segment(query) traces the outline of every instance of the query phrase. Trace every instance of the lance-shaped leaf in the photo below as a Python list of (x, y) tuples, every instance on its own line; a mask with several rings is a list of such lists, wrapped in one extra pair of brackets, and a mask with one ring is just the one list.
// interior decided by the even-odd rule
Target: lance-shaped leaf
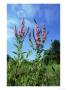
[(27, 53), (26, 58), (30, 57), (29, 56), (30, 54), (31, 56), (32, 52), (30, 49)]
[(36, 41), (34, 32), (34, 28), (33, 30), (33, 36), (35, 43)]
[(34, 18), (34, 22), (37, 24), (36, 20)]
[(33, 43), (31, 39), (31, 31), (29, 34), (29, 40), (30, 46), (31, 46), (34, 51), (35, 49)]
[(17, 48), (18, 48), (18, 45), (16, 44), (13, 45)]
[(17, 55), (19, 54), (17, 52), (12, 52)]
[(59, 76), (56, 72), (55, 68), (52, 66), (52, 69), (55, 73), (57, 77), (57, 78), (61, 78)]
[(28, 52), (26, 52), (21, 53), (24, 54)]

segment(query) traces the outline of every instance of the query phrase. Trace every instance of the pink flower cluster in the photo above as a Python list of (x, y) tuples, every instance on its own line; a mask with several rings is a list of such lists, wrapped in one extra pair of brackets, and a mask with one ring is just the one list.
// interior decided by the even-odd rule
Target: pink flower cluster
[(35, 36), (35, 40), (36, 46), (37, 48), (41, 48), (41, 47), (43, 41), (43, 44), (46, 39), (46, 29), (44, 25), (43, 28), (43, 32), (42, 41), (41, 43), (40, 33), (37, 23), (36, 24), (34, 30), (36, 35)]
[(15, 36), (18, 37), (23, 37), (25, 32), (24, 27), (24, 18), (22, 19), (21, 28), (19, 32), (18, 32), (16, 28), (16, 25), (14, 31), (15, 32)]
[(40, 34), (39, 29), (37, 24), (36, 24), (34, 29), (35, 31), (36, 36), (35, 37), (36, 44), (37, 48), (40, 48), (41, 46)]

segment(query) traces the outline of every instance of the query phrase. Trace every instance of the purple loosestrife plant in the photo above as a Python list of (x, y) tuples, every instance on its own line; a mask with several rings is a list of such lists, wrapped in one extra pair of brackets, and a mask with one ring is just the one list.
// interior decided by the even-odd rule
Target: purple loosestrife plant
[(29, 37), (30, 45), (36, 53), (36, 59), (38, 60), (39, 58), (39, 61), (41, 57), (42, 59), (42, 54), (44, 50), (45, 49), (43, 49), (46, 38), (47, 34), (45, 25), (43, 25), (43, 27), (41, 31), (40, 30), (38, 25), (35, 19), (34, 18), (35, 26), (33, 30), (33, 36), (35, 44), (34, 46), (34, 42), (33, 44), (31, 37), (31, 33), (29, 33)]
[(20, 61), (24, 59), (23, 54), (27, 52), (23, 52), (23, 43), (26, 36), (29, 31), (29, 27), (26, 33), (25, 31), (24, 24), (24, 18), (22, 18), (21, 27), (19, 31), (17, 30), (16, 25), (14, 30), (16, 43), (14, 44), (16, 48), (16, 52), (12, 52), (15, 54), (16, 54), (17, 58), (16, 59)]

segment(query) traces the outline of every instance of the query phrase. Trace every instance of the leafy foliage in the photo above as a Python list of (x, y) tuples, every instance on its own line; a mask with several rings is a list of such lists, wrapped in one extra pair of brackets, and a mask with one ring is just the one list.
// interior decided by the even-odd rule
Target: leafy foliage
[(47, 65), (47, 66), (40, 60), (41, 61), (37, 60), (31, 61), (24, 60), (26, 61), (22, 61), (22, 62), (20, 65), (18, 61), (10, 60), (7, 65), (7, 85), (10, 86), (48, 86), (46, 85), (51, 86), (52, 84), (52, 86), (61, 84), (60, 83), (60, 75), (59, 64)]

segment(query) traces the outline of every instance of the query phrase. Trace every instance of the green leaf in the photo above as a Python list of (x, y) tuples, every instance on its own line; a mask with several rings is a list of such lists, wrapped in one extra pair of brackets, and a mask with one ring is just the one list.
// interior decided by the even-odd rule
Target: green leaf
[(17, 55), (19, 55), (15, 52), (12, 52)]
[(28, 50), (28, 54), (27, 52), (26, 58), (30, 57), (28, 56), (32, 54), (32, 50), (30, 50), (29, 52)]
[(18, 45), (16, 44), (13, 45), (17, 48), (18, 48)]

